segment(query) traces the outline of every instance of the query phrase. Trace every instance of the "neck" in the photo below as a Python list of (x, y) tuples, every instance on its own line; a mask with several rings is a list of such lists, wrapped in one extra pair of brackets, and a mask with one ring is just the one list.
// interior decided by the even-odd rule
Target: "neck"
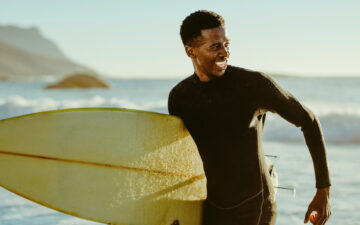
[(209, 75), (203, 72), (197, 68), (195, 63), (193, 61), (193, 65), (195, 72), (196, 76), (198, 77), (201, 82), (208, 82), (214, 78), (212, 75)]
[(205, 73), (196, 69), (196, 66), (195, 68), (195, 73), (197, 77), (198, 77), (201, 82), (208, 82), (212, 80), (216, 79), (223, 76), (225, 73), (221, 75), (217, 76), (210, 74)]
[(201, 82), (208, 82), (214, 78), (212, 78), (210, 77), (201, 73), (198, 73), (196, 70), (195, 73), (197, 77), (198, 77)]

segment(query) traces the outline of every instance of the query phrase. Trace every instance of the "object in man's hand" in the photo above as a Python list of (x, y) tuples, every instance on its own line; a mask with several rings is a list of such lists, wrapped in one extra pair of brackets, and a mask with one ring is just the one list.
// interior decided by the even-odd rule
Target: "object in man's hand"
[(313, 225), (314, 224), (317, 218), (317, 212), (315, 211), (313, 211), (310, 216), (310, 221)]

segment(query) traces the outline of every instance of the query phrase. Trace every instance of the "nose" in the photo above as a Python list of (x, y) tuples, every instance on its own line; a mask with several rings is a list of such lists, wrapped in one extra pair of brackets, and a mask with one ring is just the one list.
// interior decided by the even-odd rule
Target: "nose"
[(223, 45), (220, 50), (219, 55), (220, 56), (224, 58), (228, 58), (230, 54), (230, 51), (228, 46), (225, 46)]

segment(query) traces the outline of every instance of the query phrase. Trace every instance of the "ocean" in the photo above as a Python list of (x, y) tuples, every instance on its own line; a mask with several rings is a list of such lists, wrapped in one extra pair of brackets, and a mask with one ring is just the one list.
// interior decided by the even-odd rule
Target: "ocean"
[[(331, 193), (332, 215), (327, 224), (360, 225), (360, 194), (359, 190), (360, 182), (360, 150), (360, 78), (344, 77), (301, 78), (297, 77), (275, 77), (274, 79), (283, 87), (289, 91), (317, 115), (321, 123), (327, 147), (329, 165), (332, 182)], [(107, 79), (111, 89), (69, 90), (45, 90), (44, 87), (49, 84), (50, 80), (36, 81), (8, 81), (0, 82), (0, 119), (41, 111), (68, 108), (91, 107), (115, 107), (135, 109), (167, 113), (167, 98), (170, 90), (181, 79)], [(272, 113), (268, 113), (264, 134), (264, 150), (266, 154), (278, 156), (278, 158), (271, 158), (276, 168), (279, 178), (279, 186), (293, 188), (293, 190), (285, 190), (279, 189), (277, 193), (278, 210), (277, 225), (302, 224), (307, 207), (316, 191), (312, 163), (301, 130)], [(99, 224), (63, 214), (28, 201), (0, 187), (0, 225), (84, 225)]]

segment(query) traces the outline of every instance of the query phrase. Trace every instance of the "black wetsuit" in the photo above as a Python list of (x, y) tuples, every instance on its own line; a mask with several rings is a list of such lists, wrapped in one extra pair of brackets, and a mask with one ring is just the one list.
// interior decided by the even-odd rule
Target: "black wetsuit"
[[(197, 146), (204, 164), (204, 168), (207, 179), (207, 187), (208, 195), (204, 208), (204, 224), (245, 224), (249, 225), (262, 224), (272, 224), (275, 218), (268, 219), (264, 218), (275, 211), (273, 189), (267, 169), (265, 165), (261, 142), (266, 113), (268, 111), (276, 113), (288, 121), (302, 129), (308, 147), (314, 162), (317, 188), (330, 186), (330, 182), (326, 158), (324, 141), (318, 120), (311, 111), (299, 103), (290, 93), (283, 89), (268, 76), (264, 74), (247, 70), (229, 65), (223, 76), (213, 79), (208, 82), (201, 82), (195, 74), (187, 78), (174, 87), (170, 93), (168, 105), (169, 113), (182, 118)], [(247, 206), (252, 207), (250, 212), (257, 213), (247, 219), (246, 210), (250, 211)], [(261, 218), (262, 223), (255, 217)]]

